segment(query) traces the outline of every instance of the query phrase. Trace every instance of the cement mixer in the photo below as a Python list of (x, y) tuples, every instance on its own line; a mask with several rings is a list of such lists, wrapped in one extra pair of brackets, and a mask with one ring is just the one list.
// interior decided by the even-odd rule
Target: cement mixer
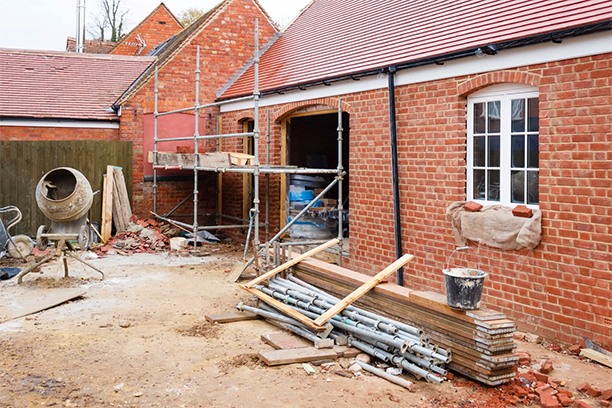
[(50, 171), (41, 178), (36, 189), (36, 200), (40, 209), (51, 221), (50, 229), (43, 225), (38, 228), (36, 240), (36, 247), (43, 252), (47, 247), (49, 240), (55, 241), (55, 248), (43, 259), (20, 272), (17, 276), (17, 281), (20, 285), (24, 277), (52, 258), (58, 257), (64, 270), (64, 276), (68, 278), (68, 265), (66, 257), (72, 258), (100, 273), (103, 280), (105, 276), (104, 272), (81, 258), (71, 242), (77, 240), (81, 250), (87, 250), (90, 244), (91, 226), (87, 215), (92, 204), (94, 194), (88, 181), (83, 174), (73, 168), (61, 167)]
[(39, 208), (51, 221), (51, 226), (41, 225), (38, 229), (36, 239), (37, 248), (42, 251), (46, 250), (49, 240), (66, 240), (64, 241), (77, 240), (81, 250), (87, 250), (90, 244), (91, 228), (87, 215), (93, 201), (93, 193), (90, 184), (84, 175), (76, 169), (65, 167), (59, 167), (48, 172), (40, 180), (36, 189), (36, 200)]

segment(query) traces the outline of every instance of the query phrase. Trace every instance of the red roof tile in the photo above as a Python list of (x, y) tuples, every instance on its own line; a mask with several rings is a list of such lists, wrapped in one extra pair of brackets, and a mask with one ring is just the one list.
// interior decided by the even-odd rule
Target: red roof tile
[[(612, 8), (610, 0), (450, 0), (314, 0), (261, 58), (259, 86), (261, 91), (276, 90), (320, 80), (338, 77), (475, 48), (597, 23), (612, 19)], [(222, 95), (224, 99), (253, 93), (253, 68), (251, 67)]]
[(111, 55), (66, 53), (56, 52), (0, 49), (0, 116), (7, 117), (90, 119), (102, 120), (117, 119), (117, 114), (106, 111), (153, 62), (155, 57), (132, 57)]

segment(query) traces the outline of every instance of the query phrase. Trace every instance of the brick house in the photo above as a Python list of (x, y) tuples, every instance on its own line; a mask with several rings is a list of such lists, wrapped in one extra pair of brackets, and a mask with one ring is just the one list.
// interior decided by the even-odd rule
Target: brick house
[(164, 3), (160, 3), (156, 8), (118, 42), (113, 49), (109, 51), (109, 54), (142, 56), (146, 55), (158, 45), (165, 42), (170, 38), (182, 30), (183, 26), (170, 10), (166, 7)]
[[(118, 55), (80, 54), (61, 52), (31, 51), (0, 49), (0, 141), (0, 206), (17, 205), (23, 212), (24, 220), (17, 228), (23, 228), (22, 232), (34, 235), (39, 224), (47, 222), (35, 204), (34, 191), (40, 177), (54, 167), (68, 165), (79, 168), (92, 182), (99, 181), (107, 164), (123, 164), (123, 160), (113, 156), (111, 145), (121, 145), (131, 140), (120, 133), (120, 115), (110, 107), (121, 95), (154, 61), (155, 57), (130, 57)], [(94, 190), (101, 187), (93, 184)], [(68, 152), (70, 148), (77, 151)]]
[[(246, 65), (253, 54), (254, 44), (253, 24), (256, 17), (259, 21), (259, 43), (265, 45), (277, 38), (277, 27), (257, 2), (253, 0), (225, 0), (210, 10), (191, 25), (170, 38), (153, 52), (157, 59), (154, 65), (116, 101), (115, 106), (121, 108), (120, 136), (134, 140), (134, 164), (133, 207), (137, 214), (148, 216), (153, 204), (152, 164), (147, 161), (149, 152), (153, 151), (154, 117), (155, 68), (158, 68), (159, 98), (158, 112), (162, 112), (194, 106), (195, 98), (195, 74), (197, 47), (200, 46), (200, 63), (201, 77), (199, 99), (200, 104), (212, 103), (216, 98), (216, 92), (234, 76), (236, 72)], [(183, 172), (160, 171), (158, 213), (163, 214), (171, 209), (188, 196), (192, 189), (194, 175)], [(158, 125), (158, 137), (194, 136), (194, 112), (167, 115), (160, 119)], [(209, 213), (216, 211), (215, 187), (211, 175), (202, 175), (202, 184), (209, 182), (201, 187), (202, 198), (199, 203), (200, 212)], [(217, 107), (200, 112), (199, 135), (216, 134), (219, 111)], [(174, 151), (187, 143), (168, 142), (159, 146), (160, 151)], [(200, 147), (213, 150), (214, 141)]]
[[(533, 249), (504, 250), (471, 243), (478, 254), (482, 269), (489, 273), (483, 299), (487, 307), (504, 312), (523, 328), (559, 342), (575, 343), (582, 335), (611, 350), (612, 346), (612, 72), (612, 12), (607, 1), (509, 2), (482, 2), (468, 8), (459, 3), (411, 3), (395, 0), (371, 8), (356, 0), (313, 1), (261, 57), (259, 84), (262, 95), (259, 122), (264, 125), (266, 109), (271, 111), (271, 159), (274, 164), (295, 164), (307, 154), (322, 156), (335, 167), (335, 110), (341, 100), (347, 137), (348, 201), (350, 216), (350, 247), (347, 265), (356, 270), (373, 274), (396, 259), (395, 225), (401, 226), (401, 252), (415, 254), (417, 258), (403, 270), (407, 287), (444, 293), (443, 269), (457, 244), (446, 211), (454, 202), (469, 201), (513, 207), (519, 203), (541, 212), (541, 242)], [(241, 132), (244, 120), (253, 116), (252, 102), (237, 102), (221, 107), (223, 133)], [(221, 101), (253, 93), (253, 67), (225, 86)], [(393, 103), (397, 138), (399, 214), (394, 215), (390, 107)], [(272, 208), (279, 225), (285, 224), (284, 197), (275, 194)], [(241, 186), (236, 184), (233, 196), (239, 197)], [(224, 186), (224, 197), (231, 189)]]

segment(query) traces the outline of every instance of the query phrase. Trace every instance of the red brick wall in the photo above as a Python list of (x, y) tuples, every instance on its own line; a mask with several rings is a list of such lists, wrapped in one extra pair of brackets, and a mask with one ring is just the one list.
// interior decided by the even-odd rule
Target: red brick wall
[[(159, 8), (150, 15), (138, 26), (126, 36), (116, 48), (109, 52), (110, 54), (129, 55), (138, 55), (145, 56), (156, 46), (182, 30), (181, 26), (169, 12), (163, 3)], [(137, 38), (138, 34), (145, 40), (146, 46), (142, 51), (140, 46), (136, 45), (140, 43)]]
[(119, 129), (96, 129), (74, 128), (64, 128), (58, 127), (56, 128), (38, 127), (4, 126), (0, 126), (0, 140), (119, 140)]
[[(604, 318), (612, 319), (612, 107), (612, 54), (605, 54), (502, 71), (398, 87), (396, 91), (396, 100), (403, 251), (417, 256), (405, 269), (405, 284), (415, 289), (444, 292), (442, 269), (455, 246), (450, 223), (445, 216), (445, 209), (454, 201), (465, 200), (466, 167), (466, 98), (471, 92), (496, 83), (517, 82), (539, 87), (540, 95), (540, 208), (543, 213), (543, 240), (535, 250), (503, 251), (483, 246), (477, 248), (485, 271), (489, 273), (483, 299), (487, 307), (501, 311), (517, 321), (520, 327), (559, 342), (572, 343), (585, 336), (608, 348), (612, 348), (612, 328), (604, 325)], [(350, 252), (349, 266), (354, 269), (373, 274), (392, 262), (395, 257), (387, 90), (378, 90), (342, 96), (344, 110), (350, 113)], [(321, 103), (333, 106), (333, 99), (272, 107), (272, 117), (276, 119), (302, 106)], [(224, 131), (241, 117), (248, 116), (248, 111), (223, 114)], [(274, 145), (279, 146), (280, 128), (277, 122), (272, 129)]]
[[(259, 18), (260, 45), (266, 44), (275, 33), (274, 29), (251, 0), (235, 0), (230, 3), (201, 33), (182, 49), (178, 55), (160, 69), (158, 77), (159, 85), (158, 111), (162, 112), (194, 106), (195, 99), (195, 75), (197, 46), (200, 45), (200, 91), (199, 100), (201, 104), (213, 102), (216, 98), (215, 92), (221, 89), (240, 68), (244, 66), (253, 55), (254, 43), (254, 19)], [(143, 114), (154, 113), (154, 80), (152, 79), (133, 97), (122, 108), (121, 136), (134, 141), (134, 209), (137, 214), (147, 216), (152, 208), (153, 182), (143, 182), (143, 159), (148, 153), (143, 146), (143, 139), (154, 135), (144, 135)], [(210, 108), (199, 112), (207, 134), (215, 134), (219, 108)], [(172, 209), (177, 194), (169, 191), (160, 192), (158, 199), (158, 209)], [(212, 194), (200, 194), (200, 213), (215, 208), (216, 195)], [(209, 151), (215, 151), (215, 141), (206, 142), (205, 148)], [(189, 194), (194, 187), (184, 185)], [(163, 142), (157, 147), (160, 151), (164, 150)], [(231, 151), (225, 144), (222, 150)], [(186, 121), (194, 122), (193, 116)], [(240, 148), (234, 151), (242, 152), (241, 143)], [(176, 136), (192, 136), (180, 134)]]

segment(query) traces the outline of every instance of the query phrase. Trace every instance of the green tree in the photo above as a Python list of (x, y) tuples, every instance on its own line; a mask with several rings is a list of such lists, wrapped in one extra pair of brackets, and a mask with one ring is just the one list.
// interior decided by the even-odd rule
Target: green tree
[(188, 27), (190, 25), (207, 12), (203, 9), (199, 9), (194, 7), (191, 7), (184, 10), (179, 13), (178, 18), (181, 23), (184, 27)]

